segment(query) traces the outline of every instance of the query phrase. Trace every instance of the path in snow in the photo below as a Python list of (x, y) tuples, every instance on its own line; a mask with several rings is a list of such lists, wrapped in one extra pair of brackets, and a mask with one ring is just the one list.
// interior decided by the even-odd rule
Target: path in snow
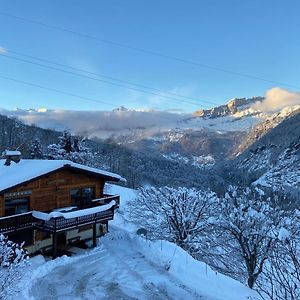
[(186, 286), (179, 281), (161, 266), (154, 263), (146, 259), (138, 245), (132, 241), (129, 234), (119, 228), (111, 227), (112, 232), (105, 237), (101, 239), (101, 246), (94, 251), (78, 260), (77, 259), (64, 266), (59, 266), (55, 268), (45, 276), (39, 279), (31, 289), (30, 294), (37, 300), (56, 300), (62, 299), (67, 300), (88, 299), (86, 300), (101, 299), (149, 299), (153, 300), (176, 299), (205, 299), (190, 288)]

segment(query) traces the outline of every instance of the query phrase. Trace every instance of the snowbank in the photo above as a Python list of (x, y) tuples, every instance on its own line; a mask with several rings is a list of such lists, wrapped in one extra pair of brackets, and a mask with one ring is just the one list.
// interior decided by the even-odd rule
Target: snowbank
[(46, 213), (38, 211), (33, 211), (32, 214), (35, 218), (46, 221), (50, 220), (51, 218), (55, 218), (62, 217), (66, 219), (69, 219), (94, 214), (105, 211), (111, 208), (116, 204), (115, 200), (113, 200), (108, 204), (91, 208), (83, 209), (65, 213), (58, 211), (54, 211), (50, 213)]
[(169, 269), (169, 273), (176, 277), (186, 285), (194, 288), (197, 292), (210, 299), (219, 300), (225, 300), (260, 299), (259, 295), (254, 291), (237, 281), (231, 278), (212, 270), (208, 265), (193, 258), (185, 251), (176, 245), (166, 241), (146, 241), (142, 238), (136, 236), (135, 241), (143, 249), (143, 253), (148, 259)]

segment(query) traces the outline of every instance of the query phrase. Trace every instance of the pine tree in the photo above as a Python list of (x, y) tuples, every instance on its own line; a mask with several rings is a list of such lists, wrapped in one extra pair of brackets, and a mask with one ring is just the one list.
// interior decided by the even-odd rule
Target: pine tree
[(32, 144), (31, 147), (31, 151), (30, 151), (31, 153), (30, 154), (32, 159), (43, 159), (44, 156), (42, 151), (41, 148), (41, 144), (39, 139), (35, 139)]
[(48, 146), (48, 159), (63, 159), (70, 160), (74, 162), (89, 165), (94, 165), (94, 157), (88, 148), (84, 144), (86, 139), (82, 139), (77, 136), (72, 137), (69, 131), (64, 131), (62, 136), (60, 136), (57, 144), (52, 144)]
[(72, 144), (72, 137), (70, 132), (68, 131), (64, 131), (63, 134), (63, 136), (59, 137), (59, 145), (60, 145), (62, 149), (64, 149), (66, 153), (71, 153), (73, 151)]

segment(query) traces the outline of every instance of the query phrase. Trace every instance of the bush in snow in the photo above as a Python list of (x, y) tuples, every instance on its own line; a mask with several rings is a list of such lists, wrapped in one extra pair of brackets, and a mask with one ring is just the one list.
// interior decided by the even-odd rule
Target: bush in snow
[(1, 234), (0, 237), (0, 266), (3, 267), (9, 267), (9, 266), (18, 264), (28, 257), (28, 255), (27, 251), (22, 248), (24, 244), (21, 244), (15, 243), (9, 240)]
[(27, 251), (22, 248), (23, 244), (14, 243), (7, 238), (0, 234), (0, 299), (8, 299), (10, 292), (14, 287), (16, 282), (19, 280), (22, 275), (23, 269), (28, 257)]
[(168, 187), (158, 188), (150, 187), (152, 188), (141, 188), (137, 199), (129, 205), (128, 212), (131, 220), (139, 224), (139, 226), (147, 228), (149, 238), (164, 239), (174, 242), (182, 248), (191, 252), (197, 252), (201, 247), (201, 239), (205, 237), (207, 227), (209, 224), (208, 219), (215, 212), (216, 198), (215, 194), (209, 191), (202, 191), (181, 187), (177, 189)]
[(259, 275), (263, 272), (265, 263), (269, 259), (278, 240), (278, 233), (284, 219), (283, 212), (270, 204), (269, 199), (264, 199), (264, 194), (259, 190), (252, 189), (239, 190), (231, 186), (224, 198), (219, 200), (219, 214), (217, 219), (213, 220), (213, 224), (216, 229), (216, 235), (215, 237), (219, 250), (227, 260), (231, 256), (233, 260), (232, 266), (235, 268), (240, 260), (243, 273), (246, 275), (248, 286), (253, 289)]

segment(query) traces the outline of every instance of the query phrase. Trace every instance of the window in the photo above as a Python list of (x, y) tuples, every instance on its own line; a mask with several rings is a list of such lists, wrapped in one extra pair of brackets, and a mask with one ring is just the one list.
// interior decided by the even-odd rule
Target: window
[(20, 198), (16, 199), (9, 199), (5, 201), (5, 215), (8, 216), (24, 213), (29, 211), (29, 198)]
[(75, 189), (71, 190), (70, 194), (71, 196), (72, 205), (80, 205), (81, 199), (81, 189)]
[(95, 199), (95, 188), (93, 187), (89, 187), (85, 188), (80, 188), (71, 190), (70, 193), (71, 197), (72, 205), (81, 206), (88, 206), (91, 204), (91, 200), (94, 199)]

